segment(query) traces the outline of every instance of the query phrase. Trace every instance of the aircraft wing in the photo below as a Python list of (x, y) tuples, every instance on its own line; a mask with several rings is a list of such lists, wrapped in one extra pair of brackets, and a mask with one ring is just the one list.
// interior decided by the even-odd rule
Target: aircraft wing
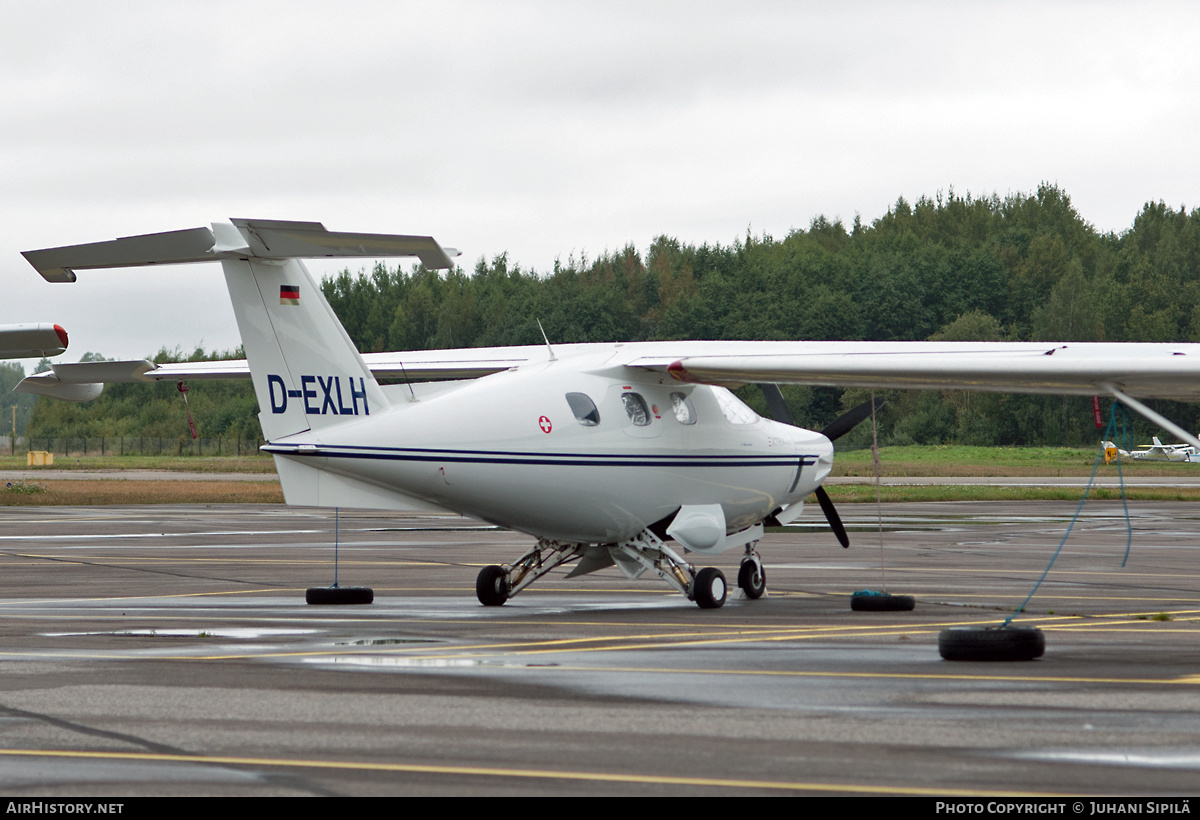
[(68, 337), (66, 331), (58, 324), (31, 324), (0, 325), (0, 359), (50, 357), (63, 353), (68, 345)]
[[(1200, 447), (1200, 439), (1136, 400), (1134, 396), (1200, 401), (1200, 345), (1149, 343), (1018, 343), (916, 342), (912, 343), (815, 343), (808, 348), (782, 349), (782, 343), (768, 343), (760, 351), (731, 349), (726, 353), (701, 353), (681, 357), (664, 367), (676, 380), (709, 383), (767, 382), (886, 389), (940, 389), (1070, 395), (1109, 395), (1193, 446)], [(647, 360), (634, 366), (655, 366)]]
[[(102, 391), (104, 384), (141, 382), (251, 379), (247, 360), (204, 361), (156, 364), (146, 359), (110, 362), (62, 363), (52, 364), (52, 370), (27, 377), (14, 388), (18, 392), (45, 395), (68, 401), (86, 401), (96, 398)], [(364, 354), (363, 359), (378, 380), (437, 380), (477, 378), (518, 366), (536, 358), (542, 360), (546, 359), (546, 348), (541, 346), (397, 352)]]
[[(1188, 443), (1200, 448), (1200, 440), (1138, 402), (1136, 396), (1200, 402), (1200, 344), (1140, 343), (940, 342), (850, 342), (668, 341), (619, 344), (566, 344), (550, 348), (542, 345), (364, 354), (363, 359), (377, 378), (403, 380), (475, 378), (533, 362), (547, 362), (552, 356), (565, 362), (577, 353), (593, 353), (603, 347), (613, 352), (608, 364), (667, 373), (677, 381), (720, 384), (768, 382), (881, 389), (918, 389), (1112, 396)], [(25, 379), (16, 389), (78, 401), (94, 398), (106, 382), (250, 378), (245, 360), (154, 365), (146, 361), (55, 365), (52, 371)]]
[[(553, 346), (554, 356), (565, 361), (577, 354), (608, 348), (613, 354), (610, 364), (669, 373), (678, 381), (729, 384), (766, 382), (882, 389), (935, 389), (1080, 395), (1108, 394), (1111, 386), (1130, 396), (1200, 401), (1200, 345), (1147, 343), (925, 342), (831, 342), (671, 341), (657, 342), (564, 344)], [(367, 353), (362, 357), (377, 379), (416, 380), (475, 378), (530, 363), (547, 361), (551, 354), (545, 345)], [(197, 380), (250, 378), (246, 360), (157, 364), (138, 360), (54, 365), (54, 376), (63, 383)]]
[(661, 357), (645, 357), (629, 362), (633, 366), (664, 369), (678, 380), (725, 384), (763, 382), (886, 389), (947, 389), (994, 392), (1082, 395), (1108, 394), (1115, 388), (1126, 395), (1200, 401), (1200, 344), (1118, 343), (892, 342), (732, 343), (725, 352), (705, 351), (687, 353), (668, 363)]

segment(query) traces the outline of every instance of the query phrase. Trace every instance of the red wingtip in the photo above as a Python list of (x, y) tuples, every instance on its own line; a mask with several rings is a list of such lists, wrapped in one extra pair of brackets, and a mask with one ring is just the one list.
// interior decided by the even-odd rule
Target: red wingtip
[(61, 342), (64, 349), (68, 347), (68, 335), (64, 328), (57, 324), (53, 326), (56, 334)]

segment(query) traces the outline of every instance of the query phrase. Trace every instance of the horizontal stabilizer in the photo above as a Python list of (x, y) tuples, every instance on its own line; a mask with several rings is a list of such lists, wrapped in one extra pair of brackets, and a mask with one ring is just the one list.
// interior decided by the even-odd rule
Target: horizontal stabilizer
[(267, 259), (304, 258), (341, 258), (364, 257), (376, 258), (417, 256), (426, 267), (436, 269), (451, 268), (455, 265), (450, 257), (460, 255), (456, 249), (443, 249), (432, 237), (420, 236), (351, 233), (327, 231), (321, 223), (234, 219), (232, 223), (242, 236), (247, 237), (250, 251), (254, 257)]
[(75, 270), (132, 267), (149, 265), (178, 264), (235, 259), (378, 258), (416, 256), (429, 268), (452, 268), (458, 251), (441, 247), (431, 236), (364, 234), (327, 231), (321, 223), (238, 219), (228, 223), (215, 223), (211, 229), (205, 227), (127, 237), (107, 241), (22, 252), (24, 256), (48, 282), (76, 282)]
[(94, 269), (128, 267), (159, 264), (176, 264), (212, 260), (213, 234), (207, 227), (121, 238), (109, 241), (22, 252), (25, 258), (49, 282), (76, 282), (75, 269)]

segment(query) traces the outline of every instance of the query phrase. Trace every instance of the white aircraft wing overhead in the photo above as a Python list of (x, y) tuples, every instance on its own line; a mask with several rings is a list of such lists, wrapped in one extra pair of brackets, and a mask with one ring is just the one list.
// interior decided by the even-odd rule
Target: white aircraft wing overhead
[[(553, 346), (553, 353), (561, 359), (606, 348), (613, 352), (611, 364), (668, 372), (677, 380), (728, 384), (766, 382), (886, 389), (937, 389), (1079, 395), (1110, 394), (1114, 388), (1128, 396), (1200, 401), (1200, 345), (1155, 343), (857, 342), (670, 341), (660, 342), (566, 344)], [(474, 378), (550, 358), (550, 350), (544, 345), (366, 353), (362, 358), (378, 379), (415, 380)], [(55, 365), (53, 373), (63, 383), (238, 379), (251, 377), (246, 360), (236, 360), (155, 364), (141, 360), (117, 363), (107, 362)]]
[[(762, 343), (758, 350), (741, 347), (749, 343), (732, 343), (727, 353), (703, 352), (683, 356), (664, 366), (678, 380), (719, 383), (765, 382), (886, 389), (936, 389), (1078, 395), (1110, 394), (1115, 389), (1127, 395), (1200, 401), (1200, 344), (1092, 343), (841, 342), (819, 343)], [(662, 358), (646, 357), (629, 363), (634, 366), (664, 367)]]
[[(1071, 395), (1109, 395), (1193, 446), (1200, 447), (1200, 439), (1133, 398), (1135, 396), (1200, 401), (1200, 345), (1159, 343), (1019, 343), (916, 342), (910, 343), (815, 343), (808, 349), (784, 350), (781, 343), (768, 343), (760, 351), (732, 349), (724, 354), (701, 353), (681, 357), (665, 367), (677, 380), (711, 383), (765, 382), (873, 388), (941, 389)], [(654, 366), (647, 360), (637, 366)]]
[(63, 353), (68, 345), (68, 337), (66, 332), (60, 325), (43, 323), (31, 324), (0, 325), (0, 359), (50, 357)]
[[(54, 364), (50, 371), (27, 377), (16, 386), (16, 391), (50, 396), (69, 401), (87, 401), (99, 395), (103, 384), (142, 382), (251, 379), (251, 373), (247, 361), (243, 359), (155, 364), (147, 360)], [(413, 380), (435, 380), (476, 378), (516, 367), (536, 357), (546, 359), (546, 348), (541, 346), (395, 352), (364, 354), (363, 358), (376, 379)]]

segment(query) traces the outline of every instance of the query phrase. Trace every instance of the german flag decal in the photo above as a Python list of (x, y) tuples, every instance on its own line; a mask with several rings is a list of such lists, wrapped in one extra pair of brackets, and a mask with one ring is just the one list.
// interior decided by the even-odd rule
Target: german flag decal
[(298, 305), (300, 296), (299, 287), (294, 285), (281, 285), (280, 290), (280, 304)]

